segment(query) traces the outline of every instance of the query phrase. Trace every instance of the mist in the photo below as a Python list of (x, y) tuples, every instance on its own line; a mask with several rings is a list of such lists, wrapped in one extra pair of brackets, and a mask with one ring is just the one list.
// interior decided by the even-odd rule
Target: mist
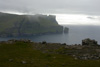
[(76, 13), (89, 14), (93, 14), (97, 15), (100, 14), (99, 11), (100, 13), (100, 7), (99, 9), (100, 3), (99, 5), (100, 1), (100, 0), (40, 0), (42, 1), (38, 0), (0, 0), (0, 11), (15, 11), (19, 12), (34, 13)]
[[(77, 24), (82, 24), (84, 25), (89, 24), (87, 25), (92, 24), (94, 24), (95, 21), (95, 25), (99, 25), (98, 24), (100, 25), (99, 21), (100, 22), (99, 18), (100, 19), (99, 17), (100, 13), (100, 7), (99, 9), (100, 3), (99, 5), (100, 1), (100, 0), (0, 0), (0, 12), (3, 12), (17, 14), (21, 15), (24, 14), (49, 14), (56, 15), (58, 23), (61, 24), (72, 24), (76, 25)], [(94, 19), (92, 19), (88, 17), (94, 17), (92, 18), (97, 17)]]

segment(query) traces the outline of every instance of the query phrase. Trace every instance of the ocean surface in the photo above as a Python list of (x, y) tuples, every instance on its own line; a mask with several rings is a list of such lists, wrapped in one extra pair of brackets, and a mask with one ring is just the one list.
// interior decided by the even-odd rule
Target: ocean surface
[(69, 32), (67, 34), (61, 33), (63, 34), (51, 34), (43, 35), (39, 35), (28, 37), (9, 37), (1, 38), (0, 36), (0, 41), (5, 41), (11, 39), (29, 39), (35, 42), (40, 42), (45, 41), (51, 43), (65, 43), (69, 45), (76, 44), (81, 44), (82, 40), (86, 38), (95, 39), (97, 42), (98, 40), (99, 45), (100, 43), (100, 26), (86, 25), (63, 25), (64, 27), (68, 27), (69, 28)]

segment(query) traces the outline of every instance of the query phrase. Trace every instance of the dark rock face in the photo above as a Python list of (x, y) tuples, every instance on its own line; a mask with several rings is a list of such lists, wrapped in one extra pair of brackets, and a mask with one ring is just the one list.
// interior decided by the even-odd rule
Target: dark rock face
[(82, 40), (82, 45), (91, 46), (93, 46), (98, 45), (97, 41), (89, 39), (89, 38)]

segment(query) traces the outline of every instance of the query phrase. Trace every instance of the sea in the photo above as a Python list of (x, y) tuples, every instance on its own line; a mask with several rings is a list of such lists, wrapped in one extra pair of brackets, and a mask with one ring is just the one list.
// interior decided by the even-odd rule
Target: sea
[(28, 39), (34, 42), (40, 42), (45, 41), (49, 43), (65, 43), (69, 45), (77, 44), (81, 44), (82, 40), (88, 38), (93, 39), (99, 42), (97, 43), (100, 44), (100, 26), (94, 25), (63, 25), (61, 26), (68, 27), (69, 28), (69, 32), (68, 33), (56, 34), (52, 34), (38, 35), (33, 36), (21, 37), (0, 37), (0, 41), (6, 41), (10, 39)]

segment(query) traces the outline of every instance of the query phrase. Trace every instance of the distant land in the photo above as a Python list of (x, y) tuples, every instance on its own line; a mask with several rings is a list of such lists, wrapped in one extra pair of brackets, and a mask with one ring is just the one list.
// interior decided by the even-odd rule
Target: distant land
[(64, 33), (62, 32), (66, 33), (68, 32), (68, 28), (63, 28), (63, 26), (60, 26), (56, 20), (56, 16), (50, 15), (47, 16), (47, 15), (38, 14), (34, 15), (20, 15), (12, 14), (4, 13), (0, 12), (0, 37), (10, 37), (25, 36), (30, 36), (44, 34), (51, 34), (58, 33), (56, 34), (60, 33)]

